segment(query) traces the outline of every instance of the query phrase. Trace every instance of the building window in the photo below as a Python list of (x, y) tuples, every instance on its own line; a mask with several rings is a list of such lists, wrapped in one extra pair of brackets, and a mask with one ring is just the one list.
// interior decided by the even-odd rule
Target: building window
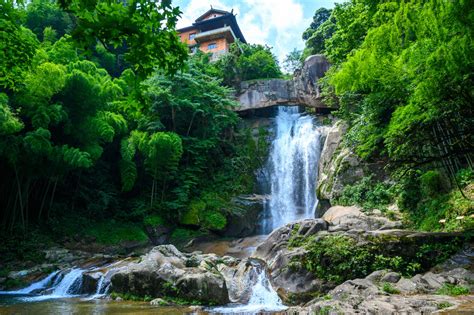
[(189, 36), (189, 40), (193, 40), (196, 35), (196, 33), (190, 33)]
[(217, 48), (217, 44), (215, 43), (212, 43), (208, 44), (208, 48), (207, 46), (208, 50), (209, 50)]

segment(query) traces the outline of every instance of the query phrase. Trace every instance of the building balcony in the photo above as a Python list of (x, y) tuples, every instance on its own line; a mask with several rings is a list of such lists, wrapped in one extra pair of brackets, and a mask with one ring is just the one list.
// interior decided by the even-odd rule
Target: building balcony
[(199, 33), (195, 35), (194, 40), (198, 43), (206, 42), (221, 38), (226, 38), (227, 42), (231, 43), (235, 41), (236, 37), (234, 33), (231, 28), (232, 27), (226, 26), (221, 28), (220, 28), (203, 32)]

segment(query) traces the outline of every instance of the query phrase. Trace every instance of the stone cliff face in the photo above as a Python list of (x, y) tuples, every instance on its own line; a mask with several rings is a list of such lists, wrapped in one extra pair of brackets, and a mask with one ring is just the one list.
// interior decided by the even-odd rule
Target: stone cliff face
[(316, 108), (328, 108), (321, 100), (320, 90), (317, 81), (324, 76), (325, 72), (329, 69), (330, 65), (326, 58), (322, 55), (312, 55), (306, 59), (301, 70), (298, 70), (292, 80), (276, 79), (250, 81), (242, 82), (240, 92), (237, 96), (240, 105), (235, 111), (242, 111), (263, 108), (276, 105), (303, 105)]
[(383, 162), (370, 162), (363, 161), (355, 154), (351, 148), (344, 144), (343, 137), (346, 132), (348, 127), (346, 123), (340, 120), (335, 123), (329, 130), (322, 150), (319, 162), (317, 190), (317, 194), (319, 202), (318, 207), (318, 216), (320, 216), (332, 205), (334, 200), (341, 196), (345, 187), (356, 183), (366, 176), (371, 175), (380, 180), (386, 179)]

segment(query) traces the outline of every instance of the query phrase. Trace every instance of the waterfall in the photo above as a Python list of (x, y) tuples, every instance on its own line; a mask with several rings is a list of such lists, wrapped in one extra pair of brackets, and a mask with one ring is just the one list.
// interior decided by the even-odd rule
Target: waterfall
[(277, 293), (273, 288), (268, 278), (264, 263), (258, 263), (255, 261), (251, 261), (251, 268), (248, 272), (256, 274), (256, 280), (253, 285), (250, 297), (247, 304), (240, 304), (214, 308), (207, 310), (211, 313), (226, 314), (258, 314), (268, 312), (276, 312), (288, 309), (283, 304)]
[(48, 286), (52, 281), (58, 274), (60, 271), (58, 270), (53, 272), (43, 279), (32, 284), (25, 288), (13, 291), (0, 291), (1, 294), (8, 294), (17, 295), (28, 294), (47, 288)]
[(273, 230), (287, 223), (301, 219), (314, 217), (317, 200), (315, 191), (317, 178), (318, 164), (321, 148), (321, 143), (325, 128), (317, 125), (313, 117), (299, 112), (299, 107), (293, 106), (291, 107), (279, 107), (276, 122), (275, 138), (272, 142), (268, 160), (264, 169), (265, 181), (269, 183), (270, 200), (266, 201), (262, 229), (264, 234), (268, 234)]
[(59, 284), (55, 287), (51, 295), (53, 296), (64, 297), (70, 296), (79, 291), (81, 287), (82, 283), (82, 275), (84, 270), (79, 268), (75, 268), (70, 270), (70, 272), (66, 274)]

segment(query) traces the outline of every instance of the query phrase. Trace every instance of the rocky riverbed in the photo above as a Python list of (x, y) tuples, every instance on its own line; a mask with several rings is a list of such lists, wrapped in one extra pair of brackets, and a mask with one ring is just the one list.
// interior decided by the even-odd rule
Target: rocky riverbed
[[(126, 259), (111, 265), (112, 257), (103, 255), (86, 258), (86, 254), (55, 249), (51, 251), (49, 260), (54, 261), (53, 253), (63, 268), (78, 266), (83, 270), (78, 293), (88, 295), (97, 294), (100, 281), (109, 281), (108, 293), (117, 299), (136, 298), (151, 300), (153, 305), (187, 304), (192, 305), (247, 305), (253, 301), (254, 289), (264, 282), (278, 305), (278, 299), (291, 307), (285, 312), (298, 314), (331, 313), (371, 313), (386, 314), (403, 312), (429, 314), (440, 310), (469, 309), (474, 302), (474, 246), (464, 241), (464, 235), (453, 233), (421, 233), (401, 229), (401, 222), (393, 221), (381, 216), (368, 216), (355, 207), (331, 207), (321, 219), (307, 219), (292, 223), (276, 230), (264, 240), (248, 258), (236, 251), (227, 251), (229, 255), (220, 255), (194, 250), (188, 253), (179, 251), (172, 245), (159, 245), (140, 257)], [(355, 269), (367, 265), (361, 272), (364, 276), (351, 278), (352, 273), (340, 276), (331, 265), (340, 263), (336, 260), (327, 261), (324, 255), (317, 256), (318, 244), (324, 244), (330, 239), (351, 240), (349, 253), (365, 253), (361, 249), (369, 248), (388, 261), (400, 264), (410, 262), (420, 271), (410, 276), (389, 268), (378, 269), (366, 262), (375, 257), (371, 251), (357, 261), (359, 266), (349, 266)], [(54, 264), (12, 273), (7, 277), (29, 277), (41, 268), (58, 266)], [(440, 264), (434, 255), (441, 255), (440, 249), (453, 251), (449, 258)], [(321, 259), (314, 269), (309, 262), (312, 256)], [(43, 289), (34, 293), (47, 294), (52, 290), (46, 284)], [(459, 250), (442, 246), (454, 243), (459, 244)], [(228, 248), (238, 248), (240, 242), (228, 243)]]

